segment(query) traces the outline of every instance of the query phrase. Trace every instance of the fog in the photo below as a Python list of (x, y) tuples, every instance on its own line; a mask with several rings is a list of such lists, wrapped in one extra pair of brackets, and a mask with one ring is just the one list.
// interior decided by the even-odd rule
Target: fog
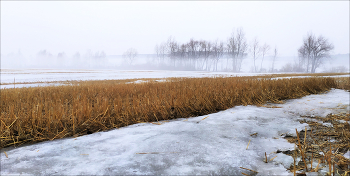
[[(13, 2), (5, 1), (1, 3), (1, 68), (42, 68), (125, 69), (148, 70), (152, 69), (167, 70), (196, 70), (213, 71), (258, 72), (297, 71), (296, 66), (298, 62), (298, 50), (307, 34), (311, 32), (317, 37), (321, 35), (334, 45), (330, 58), (323, 60), (323, 64), (317, 68), (316, 72), (349, 70), (349, 1), (314, 1), (252, 2), (230, 1), (210, 2), (183, 2), (139, 2), (105, 1), (101, 2), (89, 1), (78, 1), (74, 2), (62, 1), (17, 1)], [(199, 41), (218, 42), (223, 42), (225, 47), (230, 35), (237, 35), (238, 29), (242, 29), (247, 45), (247, 49), (240, 61), (241, 66), (238, 70), (225, 52), (219, 58), (211, 57), (173, 57), (168, 50), (161, 56), (155, 50), (171, 38), (179, 44), (185, 44), (192, 39)], [(253, 39), (258, 39), (261, 47), (265, 44), (271, 47), (264, 57), (257, 58), (255, 67), (251, 51)], [(122, 56), (130, 48), (134, 48), (138, 53), (134, 60)], [(278, 54), (273, 65), (274, 48), (278, 49)]]
[[(48, 53), (42, 52), (43, 55), (38, 55), (32, 58), (27, 58), (19, 53), (2, 56), (1, 65), (1, 69), (105, 69), (128, 70), (167, 70), (190, 71), (216, 71), (220, 72), (224, 71), (231, 72), (251, 73), (255, 72), (254, 68), (253, 59), (249, 57), (243, 59), (240, 71), (233, 71), (231, 58), (225, 55), (217, 61), (211, 57), (207, 59), (202, 57), (195, 59), (185, 58), (187, 59), (177, 58), (173, 58), (168, 56), (160, 57), (155, 54), (139, 54), (131, 63), (129, 58), (126, 58), (121, 55), (110, 55), (103, 57), (98, 57), (98, 55), (93, 55), (89, 56), (84, 55), (62, 56), (55, 56)], [(291, 72), (306, 72), (304, 71), (296, 70), (298, 59), (296, 56), (284, 56), (276, 57), (274, 65), (274, 70), (272, 70), (273, 58), (272, 56), (266, 56), (262, 63), (261, 58), (256, 61), (256, 66), (257, 72), (262, 73)], [(340, 54), (338, 55), (332, 55), (331, 58), (323, 60), (323, 64), (315, 72), (349, 72), (350, 58), (350, 54)]]

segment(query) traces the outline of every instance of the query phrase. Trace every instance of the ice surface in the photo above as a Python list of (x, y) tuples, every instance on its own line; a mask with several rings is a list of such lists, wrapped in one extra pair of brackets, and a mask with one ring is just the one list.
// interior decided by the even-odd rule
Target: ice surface
[(350, 150), (348, 150), (347, 153), (344, 154), (344, 157), (350, 159)]
[[(242, 167), (258, 171), (258, 175), (293, 175), (285, 170), (293, 161), (292, 157), (286, 155), (273, 153), (279, 150), (289, 150), (294, 149), (294, 145), (282, 138), (281, 134), (287, 133), (295, 134), (295, 127), (299, 130), (303, 129), (308, 125), (299, 123), (300, 115), (324, 115), (339, 110), (339, 105), (349, 106), (349, 93), (343, 90), (333, 89), (325, 94), (307, 96), (299, 99), (289, 100), (284, 104), (279, 104), (280, 108), (273, 108), (250, 106), (239, 106), (220, 112), (203, 116), (169, 121), (164, 121), (159, 125), (148, 123), (142, 123), (104, 132), (100, 132), (84, 136), (44, 142), (12, 149), (2, 149), (7, 152), (8, 158), (1, 151), (1, 175), (12, 174), (23, 174), (84, 175), (101, 175), (112, 174), (139, 175), (143, 174), (190, 175), (198, 174), (205, 175), (241, 175), (242, 172), (249, 174), (252, 172), (239, 168)], [(265, 151), (269, 162), (265, 163)], [(248, 149), (246, 150), (249, 139), (250, 143)], [(269, 160), (276, 156), (272, 161)]]
[[(289, 103), (281, 105), (282, 106), (290, 113), (298, 115), (309, 116), (317, 116), (324, 117), (329, 114), (331, 113), (335, 114), (338, 113), (342, 113), (346, 112), (349, 113), (349, 104), (350, 96), (349, 92), (348, 92), (341, 90), (333, 89), (328, 93), (326, 94), (311, 95), (300, 99), (291, 100), (287, 100), (287, 102), (292, 101), (293, 103), (291, 104)], [(332, 97), (328, 97), (329, 93), (333, 95)], [(341, 101), (335, 101), (335, 99), (339, 100), (343, 100)]]

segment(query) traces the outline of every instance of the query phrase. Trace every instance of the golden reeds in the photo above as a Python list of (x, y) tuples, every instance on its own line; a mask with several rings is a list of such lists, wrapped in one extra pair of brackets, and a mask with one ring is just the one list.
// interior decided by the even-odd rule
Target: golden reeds
[(281, 100), (301, 97), (313, 93), (323, 92), (337, 86), (336, 79), (319, 77), (307, 78), (277, 79), (240, 77), (216, 78), (176, 78), (170, 79), (166, 82), (149, 82), (137, 84), (132, 83), (128, 84), (112, 80), (79, 82), (76, 84), (59, 86), (5, 89), (1, 89), (1, 118), (0, 133), (1, 141), (0, 148), (26, 143), (57, 139), (70, 136), (77, 136), (129, 125), (141, 122), (157, 122), (170, 119), (203, 115), (223, 110), (239, 105), (263, 104), (267, 102), (281, 102)]
[(342, 89), (344, 89), (350, 91), (350, 77), (340, 77), (336, 79), (337, 84), (337, 88)]
[[(325, 117), (317, 117), (302, 116), (305, 118), (310, 118), (325, 122), (330, 122), (333, 126), (326, 126), (321, 123), (312, 121), (307, 121), (303, 120), (302, 123), (308, 123), (311, 129), (311, 133), (304, 132), (304, 139), (303, 144), (299, 134), (300, 132), (296, 131), (296, 140), (292, 141), (298, 146), (300, 152), (295, 148), (292, 155), (294, 162), (293, 167), (288, 168), (295, 173), (296, 171), (303, 170), (303, 172), (307, 172), (307, 165), (309, 162), (311, 165), (310, 172), (317, 172), (324, 167), (328, 165), (328, 170), (327, 175), (335, 175), (336, 173), (342, 176), (350, 172), (350, 160), (344, 157), (344, 153), (350, 149), (350, 124), (346, 121), (350, 121), (350, 114), (344, 113), (338, 114), (330, 114)], [(313, 170), (313, 165), (312, 163), (313, 159), (318, 159), (317, 165)], [(295, 160), (299, 157), (303, 160), (296, 165)], [(339, 120), (343, 120), (345, 123), (340, 123)], [(306, 163), (306, 158), (309, 158), (308, 163)]]
[[(242, 167), (239, 168), (244, 169), (250, 171), (254, 173), (254, 175), (258, 173), (260, 173), (254, 170)], [(250, 175), (248, 174), (241, 172), (241, 174), (245, 175), (249, 175), (248, 176)], [(251, 174), (252, 175), (251, 173), (250, 176)]]

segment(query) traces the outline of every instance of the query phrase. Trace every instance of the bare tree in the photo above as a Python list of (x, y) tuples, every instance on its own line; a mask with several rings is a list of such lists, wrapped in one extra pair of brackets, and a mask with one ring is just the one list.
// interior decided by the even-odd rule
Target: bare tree
[(259, 57), (261, 53), (258, 40), (256, 37), (252, 42), (251, 50), (252, 58), (253, 56), (254, 66), (254, 72), (257, 72), (256, 67), (256, 61)]
[(171, 57), (175, 56), (176, 52), (177, 52), (179, 47), (178, 46), (177, 42), (175, 40), (171, 35), (168, 39), (167, 43), (166, 44), (166, 48), (169, 55)]
[(229, 36), (226, 46), (226, 48), (229, 58), (233, 59), (232, 60), (232, 68), (235, 73), (237, 66), (237, 60), (236, 55), (237, 49), (236, 38), (234, 34), (234, 32), (232, 32), (230, 38)]
[(198, 53), (197, 54), (199, 46), (199, 42), (195, 40), (192, 38), (191, 38), (189, 42), (187, 44), (188, 51), (190, 55), (190, 58), (196, 58), (196, 56)]
[(179, 46), (178, 45), (174, 38), (171, 36), (170, 36), (167, 41), (165, 45), (165, 48), (169, 57), (173, 62), (173, 66), (176, 67), (176, 57), (175, 59), (176, 54), (178, 51)]
[(156, 56), (158, 59), (160, 56), (160, 47), (157, 45), (159, 44), (157, 44), (154, 49)]
[(129, 65), (131, 65), (134, 61), (136, 58), (138, 54), (137, 50), (133, 48), (129, 48), (126, 52), (123, 53), (122, 57), (126, 60)]
[(162, 43), (161, 45), (160, 43), (159, 49), (159, 53), (161, 58), (164, 59), (166, 55), (167, 47), (166, 48), (166, 43)]
[(334, 48), (333, 44), (328, 42), (328, 40), (321, 35), (317, 38), (311, 32), (309, 33), (308, 33), (306, 37), (303, 41), (303, 45), (298, 49), (298, 53), (299, 57), (305, 61), (306, 59), (306, 72), (312, 71), (311, 72), (311, 73), (315, 73), (316, 69), (322, 64), (323, 59), (328, 58), (330, 57), (330, 53)]
[(187, 54), (188, 48), (187, 50), (187, 45), (185, 44), (181, 44), (179, 48), (180, 56), (181, 58), (185, 58)]
[(270, 48), (270, 46), (265, 43), (261, 48), (261, 52), (262, 58), (261, 63), (260, 72), (262, 72), (262, 66), (265, 55), (269, 52)]
[(198, 60), (200, 56), (200, 51), (201, 45), (200, 47), (200, 42), (192, 38), (191, 38), (189, 42), (186, 44), (189, 57), (189, 63), (190, 67), (194, 67), (194, 68), (196, 67), (196, 63)]
[(232, 63), (233, 71), (238, 72), (240, 71), (242, 62), (244, 58), (246, 55), (248, 45), (247, 44), (245, 37), (245, 35), (242, 28), (237, 29), (237, 32), (235, 36), (233, 31), (231, 35), (228, 39), (228, 41), (226, 45), (226, 49), (229, 56), (232, 60)]
[(203, 53), (202, 52), (202, 56), (204, 60), (202, 67), (204, 70), (204, 62), (205, 64), (205, 70), (208, 70), (209, 69), (208, 64), (209, 66), (208, 61), (210, 56), (212, 52), (212, 43), (207, 41), (204, 41), (204, 40), (200, 42), (200, 45), (202, 49), (201, 49)]
[(154, 49), (156, 56), (156, 60), (158, 64), (162, 62), (160, 61), (165, 58), (164, 57), (162, 53), (162, 44), (160, 45), (157, 44)]
[(215, 71), (217, 71), (217, 66), (219, 61), (223, 55), (224, 51), (224, 43), (222, 42), (218, 42), (217, 40), (211, 45), (213, 45), (212, 52), (212, 56), (214, 61), (215, 67)]
[(238, 59), (237, 67), (237, 71), (240, 72), (241, 66), (243, 60), (247, 54), (248, 45), (245, 38), (245, 35), (242, 28), (239, 28), (237, 31), (236, 39), (237, 41), (237, 52), (236, 56)]
[(274, 72), (274, 66), (278, 53), (277, 47), (275, 45), (273, 56), (272, 60), (273, 58), (272, 63), (271, 72)]

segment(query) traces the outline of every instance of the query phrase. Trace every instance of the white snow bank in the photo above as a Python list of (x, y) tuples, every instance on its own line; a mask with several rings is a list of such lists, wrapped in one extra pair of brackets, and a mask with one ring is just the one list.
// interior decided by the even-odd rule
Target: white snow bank
[[(308, 116), (317, 116), (324, 117), (332, 112), (334, 114), (348, 112), (346, 113), (350, 113), (349, 103), (350, 97), (350, 93), (343, 90), (336, 89), (332, 89), (332, 90), (325, 94), (317, 94), (311, 95), (298, 99), (291, 100), (287, 100), (288, 103), (283, 104), (277, 106), (282, 106), (288, 113), (297, 115)], [(328, 95), (332, 94), (332, 96)]]
[[(192, 175), (196, 174), (207, 175), (241, 175), (242, 172), (249, 174), (252, 172), (239, 168), (242, 167), (258, 171), (258, 175), (293, 175), (285, 170), (293, 161), (292, 157), (286, 155), (273, 153), (279, 150), (289, 150), (294, 149), (294, 145), (281, 138), (281, 134), (287, 133), (295, 134), (295, 127), (299, 130), (304, 129), (307, 124), (298, 123), (299, 116), (310, 113), (323, 115), (333, 111), (340, 103), (348, 105), (349, 93), (342, 90), (331, 90), (327, 94), (317, 95), (311, 95), (300, 99), (288, 100), (285, 104), (277, 105), (283, 108), (271, 108), (251, 106), (239, 106), (220, 112), (203, 116), (186, 119), (179, 119), (168, 122), (164, 121), (161, 125), (142, 123), (106, 132), (101, 132), (79, 137), (44, 142), (14, 149), (4, 149), (7, 153), (8, 159), (3, 151), (1, 155), (1, 175), (14, 174), (28, 174), (91, 175), (122, 174), (129, 175), (154, 174), (179, 175)], [(266, 151), (269, 163), (264, 162)], [(246, 149), (250, 140), (250, 146)], [(276, 156), (272, 161), (269, 160)]]

